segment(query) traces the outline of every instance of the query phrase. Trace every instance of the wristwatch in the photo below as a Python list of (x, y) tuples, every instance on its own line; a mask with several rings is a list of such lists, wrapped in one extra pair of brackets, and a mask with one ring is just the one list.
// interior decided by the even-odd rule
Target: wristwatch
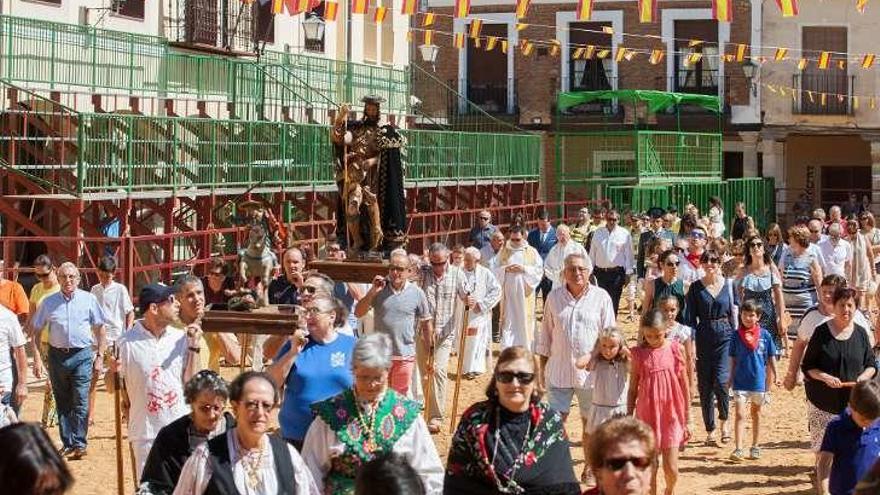
[(199, 353), (201, 349), (199, 348), (201, 347), (194, 347), (190, 346), (189, 345), (188, 350), (195, 353)]

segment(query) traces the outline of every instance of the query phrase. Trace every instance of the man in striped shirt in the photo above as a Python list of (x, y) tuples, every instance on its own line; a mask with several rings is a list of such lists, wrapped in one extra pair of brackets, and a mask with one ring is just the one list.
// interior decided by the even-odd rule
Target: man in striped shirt
[(583, 430), (584, 453), (587, 457), (587, 418), (592, 399), (588, 381), (589, 375), (588, 367), (600, 332), (615, 325), (615, 313), (611, 298), (605, 290), (588, 282), (593, 267), (589, 257), (581, 253), (576, 252), (565, 256), (563, 272), (565, 284), (551, 291), (545, 304), (542, 328), (535, 342), (535, 352), (539, 357), (539, 386), (547, 391), (549, 405), (567, 418), (573, 396), (577, 395)]

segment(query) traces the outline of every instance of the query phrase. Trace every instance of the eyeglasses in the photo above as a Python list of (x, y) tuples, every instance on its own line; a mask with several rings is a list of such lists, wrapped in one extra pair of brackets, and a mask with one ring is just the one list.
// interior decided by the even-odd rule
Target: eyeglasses
[(35, 276), (38, 278), (43, 279), (49, 277), (52, 273), (53, 272), (40, 273), (36, 273), (35, 271)]
[(753, 249), (755, 248), (759, 248), (763, 247), (763, 243), (759, 242), (749, 243), (749, 247)]
[(706, 234), (703, 234), (705, 233), (695, 231), (690, 233), (690, 237), (695, 239), (699, 239), (706, 238)]
[(79, 279), (79, 275), (77, 274), (62, 274), (57, 277), (61, 280), (74, 280)]
[(198, 410), (206, 414), (211, 412), (220, 413), (225, 408), (221, 405), (208, 404), (204, 404), (197, 407)]
[(615, 472), (622, 470), (630, 462), (636, 469), (643, 470), (651, 466), (652, 460), (648, 457), (623, 457), (619, 458), (605, 459), (603, 463), (605, 468)]
[(507, 384), (512, 383), (514, 379), (517, 379), (520, 384), (525, 385), (529, 385), (535, 378), (535, 373), (523, 372), (500, 371), (495, 373), (495, 377), (498, 382)]
[(245, 408), (250, 412), (254, 412), (261, 408), (267, 412), (271, 412), (274, 408), (275, 404), (267, 402), (259, 401), (253, 400), (255, 401), (248, 401), (244, 402)]
[(432, 262), (434, 261), (430, 262), (431, 265), (436, 267), (445, 266), (447, 263), (447, 261), (437, 262)]
[(677, 261), (673, 262), (664, 262), (665, 266), (670, 267), (676, 267), (680, 266), (681, 262), (680, 261)]
[(313, 286), (304, 285), (301, 290), (305, 293), (311, 294), (315, 294), (317, 292), (317, 288)]
[(306, 308), (305, 311), (310, 316), (314, 315), (323, 314), (328, 314), (332, 312), (333, 311), (326, 311), (322, 310), (316, 307)]

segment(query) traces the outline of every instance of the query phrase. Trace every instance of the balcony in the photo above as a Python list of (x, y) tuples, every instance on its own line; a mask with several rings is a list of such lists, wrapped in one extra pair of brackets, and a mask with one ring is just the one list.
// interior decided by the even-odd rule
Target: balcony
[[(462, 78), (457, 87), (466, 89), (463, 95), (459, 96), (449, 91), (447, 105), (450, 115), (464, 115), (472, 113), (478, 109), (489, 114), (500, 115), (515, 115), (517, 111), (516, 100), (517, 102), (516, 85), (513, 78), (509, 78), (505, 81), (474, 82)], [(448, 81), (448, 87), (456, 87), (455, 81)], [(474, 105), (467, 105), (468, 101)]]
[(855, 76), (851, 76), (839, 71), (828, 70), (821, 74), (794, 74), (792, 88), (797, 88), (800, 92), (800, 97), (794, 100), (792, 104), (792, 113), (804, 115), (853, 115), (854, 111), (850, 97), (853, 93)]
[(251, 54), (255, 53), (259, 47), (258, 40), (265, 39), (271, 35), (272, 23), (258, 23), (259, 12), (257, 8), (237, 0), (170, 0), (168, 14), (165, 20), (165, 34), (170, 42), (189, 48), (226, 53)]
[[(725, 74), (722, 79), (717, 70), (694, 70), (680, 69), (677, 76), (669, 77), (655, 77), (655, 90), (666, 91), (670, 90), (679, 93), (709, 95), (722, 97), (723, 112), (729, 112), (731, 103), (728, 89), (730, 85), (730, 76)], [(694, 111), (701, 113), (703, 109), (695, 109), (690, 107), (681, 109), (684, 114)]]

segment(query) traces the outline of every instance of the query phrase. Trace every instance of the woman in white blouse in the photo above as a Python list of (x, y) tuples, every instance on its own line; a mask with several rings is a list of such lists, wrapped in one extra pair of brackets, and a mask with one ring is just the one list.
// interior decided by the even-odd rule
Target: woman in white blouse
[(315, 419), (306, 434), (303, 450), (303, 458), (311, 471), (321, 492), (325, 494), (353, 494), (355, 477), (360, 466), (382, 454), (393, 453), (403, 456), (421, 477), (428, 495), (441, 494), (444, 470), (421, 413), (421, 404), (407, 399), (388, 387), (388, 373), (391, 366), (391, 342), (387, 335), (375, 333), (360, 339), (355, 346), (352, 359), (354, 382), (353, 388), (325, 401), (314, 404)]
[(295, 449), (278, 436), (268, 434), (271, 413), (279, 403), (279, 392), (270, 376), (262, 372), (249, 371), (238, 376), (229, 387), (230, 399), (237, 422), (237, 426), (199, 446), (185, 464), (173, 495), (319, 495), (319, 491), (311, 473)]

